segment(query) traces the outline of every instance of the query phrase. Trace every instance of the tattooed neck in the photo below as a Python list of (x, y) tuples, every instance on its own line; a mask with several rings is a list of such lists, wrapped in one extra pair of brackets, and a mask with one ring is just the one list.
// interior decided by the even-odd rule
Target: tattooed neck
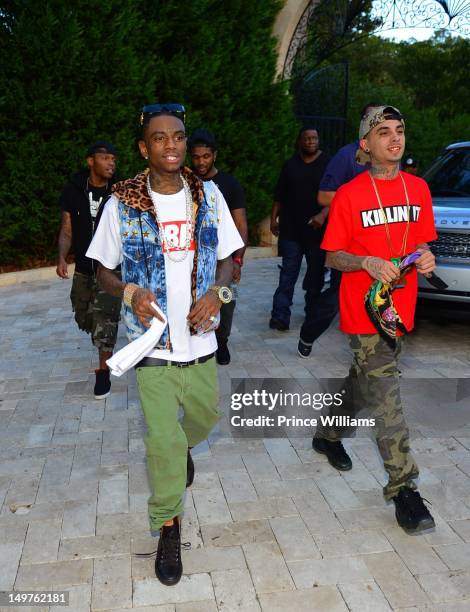
[(386, 180), (390, 180), (396, 178), (399, 173), (399, 164), (388, 166), (383, 165), (372, 162), (372, 166), (370, 167), (369, 172), (372, 177)]
[(179, 173), (169, 173), (163, 174), (157, 173), (154, 169), (150, 169), (150, 181), (152, 190), (162, 194), (168, 195), (176, 193), (184, 187)]

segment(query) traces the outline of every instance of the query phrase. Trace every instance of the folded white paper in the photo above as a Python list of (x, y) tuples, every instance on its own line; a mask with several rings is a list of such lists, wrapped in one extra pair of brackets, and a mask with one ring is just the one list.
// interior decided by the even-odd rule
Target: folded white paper
[(119, 377), (130, 369), (151, 352), (160, 338), (167, 324), (167, 319), (163, 313), (156, 304), (152, 302), (153, 307), (164, 320), (162, 321), (154, 317), (151, 321), (151, 326), (146, 332), (137, 339), (133, 341), (116, 353), (106, 362), (110, 370), (112, 375)]

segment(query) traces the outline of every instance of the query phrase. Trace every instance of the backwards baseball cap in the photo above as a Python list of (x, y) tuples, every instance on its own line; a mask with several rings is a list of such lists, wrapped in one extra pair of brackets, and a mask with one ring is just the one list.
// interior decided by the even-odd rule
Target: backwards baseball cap
[(359, 139), (364, 139), (371, 130), (378, 125), (388, 120), (400, 120), (404, 126), (405, 124), (404, 118), (398, 109), (392, 106), (381, 106), (377, 107), (370, 107), (361, 119), (359, 130)]
[(110, 142), (103, 140), (99, 140), (94, 143), (87, 148), (86, 157), (90, 157), (96, 153), (106, 153), (111, 154), (116, 156), (117, 152), (114, 146)]
[[(384, 106), (370, 107), (362, 117), (361, 120), (359, 130), (359, 140), (364, 139), (371, 130), (378, 125), (388, 120), (400, 120), (404, 127), (405, 122), (403, 117), (399, 110), (393, 106), (383, 105)], [(356, 152), (355, 158), (357, 163), (361, 165), (365, 165), (371, 163), (371, 158), (369, 153), (359, 147)]]
[(188, 149), (198, 146), (204, 146), (216, 151), (216, 140), (214, 134), (208, 130), (203, 128), (198, 128), (193, 131), (188, 140)]

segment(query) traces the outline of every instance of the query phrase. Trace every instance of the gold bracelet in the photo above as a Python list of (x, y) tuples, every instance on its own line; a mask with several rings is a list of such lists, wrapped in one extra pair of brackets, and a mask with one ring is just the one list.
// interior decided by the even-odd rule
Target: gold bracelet
[(133, 283), (127, 283), (124, 289), (123, 296), (123, 298), (124, 304), (128, 306), (130, 308), (132, 308), (132, 299), (134, 294), (140, 287), (137, 285)]

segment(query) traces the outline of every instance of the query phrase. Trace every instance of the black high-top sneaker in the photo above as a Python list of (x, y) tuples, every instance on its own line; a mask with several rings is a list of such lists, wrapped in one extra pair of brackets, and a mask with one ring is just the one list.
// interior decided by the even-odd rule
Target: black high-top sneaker
[(104, 399), (109, 396), (111, 387), (110, 377), (110, 373), (109, 369), (95, 369), (96, 380), (94, 390), (94, 395), (95, 399)]
[(186, 488), (190, 487), (192, 485), (194, 478), (195, 470), (193, 461), (190, 453), (190, 449), (188, 449), (187, 456), (187, 473)]
[(396, 508), (395, 513), (398, 524), (409, 534), (415, 534), (435, 527), (435, 522), (418, 491), (414, 490), (409, 487), (402, 487), (397, 495), (393, 499)]
[(160, 535), (155, 563), (155, 573), (160, 582), (168, 586), (176, 585), (181, 579), (183, 569), (182, 565), (181, 554), (180, 523), (178, 517), (174, 517), (172, 526), (162, 526), (160, 530)]

